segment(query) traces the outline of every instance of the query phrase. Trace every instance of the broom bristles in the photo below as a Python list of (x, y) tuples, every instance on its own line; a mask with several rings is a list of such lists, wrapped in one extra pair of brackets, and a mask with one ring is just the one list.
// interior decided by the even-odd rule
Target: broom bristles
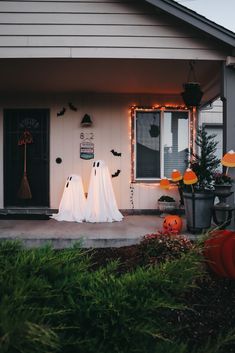
[(20, 187), (18, 193), (18, 197), (21, 199), (31, 199), (32, 197), (32, 195), (26, 173), (24, 173), (24, 174), (21, 181)]

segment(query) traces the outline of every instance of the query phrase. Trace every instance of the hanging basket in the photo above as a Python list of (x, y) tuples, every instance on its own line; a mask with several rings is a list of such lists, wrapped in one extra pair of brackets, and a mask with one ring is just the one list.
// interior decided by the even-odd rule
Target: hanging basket
[(186, 106), (189, 107), (195, 107), (199, 106), (203, 95), (203, 93), (201, 90), (200, 84), (197, 82), (188, 82), (183, 85), (184, 89), (184, 92), (181, 93), (183, 99)]

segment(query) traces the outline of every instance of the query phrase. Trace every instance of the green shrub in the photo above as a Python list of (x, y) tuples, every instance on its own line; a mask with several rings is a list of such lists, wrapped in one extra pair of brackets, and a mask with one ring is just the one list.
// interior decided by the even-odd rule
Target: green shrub
[(0, 243), (0, 286), (1, 290), (0, 301), (0, 353), (58, 352), (62, 351), (66, 353), (108, 353), (112, 352), (123, 353), (157, 352), (166, 345), (172, 353), (176, 351), (174, 347), (178, 347), (183, 353), (184, 346), (176, 341), (181, 328), (177, 325), (172, 314), (187, 309), (183, 306), (180, 298), (194, 285), (194, 281), (200, 274), (199, 260), (195, 254), (184, 256), (179, 260), (165, 263), (157, 267), (139, 268), (132, 272), (121, 275), (116, 273), (117, 263), (112, 263), (95, 271), (91, 271), (87, 254), (79, 248), (56, 251), (49, 247), (29, 250), (21, 248), (17, 243)]
[(0, 343), (0, 352), (3, 353), (7, 352), (11, 353), (20, 352), (24, 353), (41, 352), (57, 352), (59, 347), (59, 337), (57, 333), (57, 329), (60, 325), (60, 319), (67, 310), (66, 307), (61, 306), (62, 291), (68, 281), (73, 277), (73, 273), (77, 273), (88, 268), (87, 262), (80, 249), (72, 250), (66, 250), (57, 252), (48, 247), (30, 250), (23, 249), (19, 243), (5, 242), (1, 242), (0, 245)]
[[(119, 263), (115, 261), (94, 270), (91, 266), (91, 260), (87, 252), (78, 247), (57, 251), (47, 247), (36, 249), (23, 249), (19, 243), (5, 242), (0, 243), (0, 353), (7, 353), (96, 353), (213, 353), (233, 352), (234, 344), (233, 334), (226, 334), (221, 326), (218, 336), (208, 341), (209, 334), (200, 341), (200, 335), (196, 343), (192, 336), (196, 322), (191, 323), (192, 319), (203, 319), (202, 311), (198, 311), (197, 303), (206, 310), (207, 303), (202, 291), (205, 274), (198, 251), (190, 250), (191, 246), (174, 237), (170, 239), (165, 238), (168, 251), (175, 248), (175, 254), (171, 257), (163, 255), (164, 251), (157, 247), (162, 244), (160, 236), (154, 246), (154, 258), (159, 257), (162, 261), (154, 262), (154, 266), (149, 266), (152, 253), (143, 261), (143, 265), (123, 274), (117, 271)], [(149, 249), (144, 239), (143, 251)], [(193, 306), (188, 298), (197, 299)], [(199, 291), (197, 285), (201, 280), (202, 285)], [(203, 328), (203, 324), (199, 320), (198, 324)], [(215, 305), (219, 305), (217, 296)]]

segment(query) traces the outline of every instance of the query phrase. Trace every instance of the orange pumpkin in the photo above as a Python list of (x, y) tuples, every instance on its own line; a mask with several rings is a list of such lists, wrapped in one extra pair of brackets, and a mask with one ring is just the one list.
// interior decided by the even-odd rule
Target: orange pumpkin
[(210, 267), (217, 275), (221, 277), (225, 277), (235, 279), (235, 232), (228, 230), (221, 230), (213, 232), (212, 237), (206, 240), (205, 245), (204, 254), (207, 260)]
[(165, 217), (163, 223), (163, 230), (166, 232), (177, 234), (178, 234), (181, 232), (183, 223), (182, 224), (182, 220), (179, 216), (175, 215), (169, 215)]

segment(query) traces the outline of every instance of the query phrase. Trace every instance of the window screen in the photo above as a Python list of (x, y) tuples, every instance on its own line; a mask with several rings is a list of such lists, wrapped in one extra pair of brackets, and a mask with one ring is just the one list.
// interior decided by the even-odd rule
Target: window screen
[(188, 118), (188, 112), (170, 112), (164, 111), (164, 127), (163, 138), (164, 160), (164, 176), (170, 178), (173, 169), (179, 169), (182, 174), (185, 170), (186, 165), (185, 162), (187, 158), (187, 151), (189, 143)]
[(140, 112), (136, 111), (136, 178), (142, 179), (153, 179), (160, 178), (160, 111)]

